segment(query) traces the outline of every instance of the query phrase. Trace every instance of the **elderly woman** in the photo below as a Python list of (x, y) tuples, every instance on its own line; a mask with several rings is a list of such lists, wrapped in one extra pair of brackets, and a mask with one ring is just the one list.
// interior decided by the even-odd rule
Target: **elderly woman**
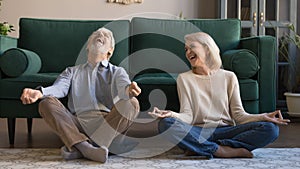
[(255, 115), (246, 113), (241, 102), (239, 86), (237, 78), (233, 72), (228, 71), (221, 69), (221, 61), (219, 53), (219, 49), (214, 40), (207, 34), (202, 31), (197, 33), (189, 34), (185, 36), (185, 45), (186, 57), (192, 66), (192, 70), (179, 75), (177, 81), (177, 86), (180, 103), (180, 114), (169, 110), (160, 110), (155, 107), (153, 112), (149, 112), (150, 115), (157, 117), (162, 118), (159, 123), (159, 131), (165, 134), (166, 138), (183, 149), (189, 154), (204, 156), (209, 158), (216, 157), (224, 158), (239, 157), (249, 158), (253, 157), (252, 150), (262, 147), (274, 141), (279, 136), (279, 129), (277, 124), (286, 124), (290, 121), (283, 118), (280, 111), (277, 111)]
[[(42, 99), (39, 105), (39, 112), (45, 121), (59, 136), (65, 145), (61, 150), (64, 159), (69, 160), (82, 157), (103, 163), (107, 160), (109, 148), (117, 135), (126, 131), (132, 123), (134, 118), (138, 115), (139, 109), (139, 104), (135, 96), (139, 95), (141, 90), (135, 82), (131, 82), (128, 75), (124, 69), (110, 63), (109, 60), (114, 50), (115, 41), (112, 32), (105, 28), (100, 28), (91, 34), (88, 40), (87, 49), (87, 62), (80, 65), (66, 68), (58, 77), (52, 86), (44, 87), (38, 89), (33, 89), (25, 88), (21, 97), (23, 104), (30, 104), (35, 102), (39, 99)], [(57, 99), (68, 96), (68, 109)]]

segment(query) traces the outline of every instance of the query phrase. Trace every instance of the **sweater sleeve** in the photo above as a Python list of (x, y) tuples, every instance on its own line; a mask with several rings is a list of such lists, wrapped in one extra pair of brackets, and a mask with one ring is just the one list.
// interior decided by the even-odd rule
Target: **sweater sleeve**
[(177, 79), (177, 89), (179, 98), (180, 106), (180, 112), (178, 113), (172, 112), (172, 116), (181, 120), (186, 123), (191, 124), (192, 124), (193, 118), (193, 114), (191, 106), (191, 102), (190, 95), (188, 92), (187, 87), (184, 83), (183, 79), (181, 75), (179, 75)]
[(250, 114), (246, 112), (245, 111), (243, 107), (240, 95), (240, 91), (238, 82), (237, 78), (233, 73), (233, 75), (231, 78), (231, 85), (229, 85), (229, 101), (230, 111), (235, 123), (240, 124), (248, 123), (251, 122), (262, 121), (263, 119), (263, 114)]

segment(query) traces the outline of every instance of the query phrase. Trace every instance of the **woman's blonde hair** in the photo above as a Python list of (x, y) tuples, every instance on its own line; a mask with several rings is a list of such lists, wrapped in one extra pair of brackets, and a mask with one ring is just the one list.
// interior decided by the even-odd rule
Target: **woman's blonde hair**
[(193, 33), (185, 35), (184, 39), (186, 40), (184, 41), (197, 42), (198, 42), (206, 48), (207, 48), (208, 52), (208, 54), (205, 59), (207, 66), (212, 70), (217, 70), (221, 68), (222, 64), (221, 58), (220, 56), (220, 52), (219, 48), (211, 36), (206, 33), (202, 32), (196, 32), (198, 33)]

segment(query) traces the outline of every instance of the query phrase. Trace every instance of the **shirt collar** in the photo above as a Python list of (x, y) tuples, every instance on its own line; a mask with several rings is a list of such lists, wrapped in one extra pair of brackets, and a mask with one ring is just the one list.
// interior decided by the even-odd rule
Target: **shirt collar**
[(103, 60), (102, 62), (101, 60), (101, 65), (106, 68), (107, 68), (109, 63), (108, 60)]
[[(109, 61), (108, 60), (104, 60), (102, 61), (98, 63), (97, 63), (96, 67), (100, 67), (98, 68), (103, 67), (107, 68), (109, 64)], [(87, 61), (87, 65), (90, 67), (93, 67), (91, 63)]]

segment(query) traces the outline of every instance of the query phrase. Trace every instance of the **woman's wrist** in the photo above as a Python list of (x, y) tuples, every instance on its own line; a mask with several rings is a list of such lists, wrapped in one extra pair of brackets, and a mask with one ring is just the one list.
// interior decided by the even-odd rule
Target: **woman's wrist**
[(266, 118), (268, 115), (268, 113), (262, 113), (261, 115), (261, 119), (260, 117), (261, 121), (266, 121), (268, 119)]
[(169, 112), (171, 112), (171, 116), (169, 117), (176, 118), (177, 118), (177, 113), (172, 111)]

